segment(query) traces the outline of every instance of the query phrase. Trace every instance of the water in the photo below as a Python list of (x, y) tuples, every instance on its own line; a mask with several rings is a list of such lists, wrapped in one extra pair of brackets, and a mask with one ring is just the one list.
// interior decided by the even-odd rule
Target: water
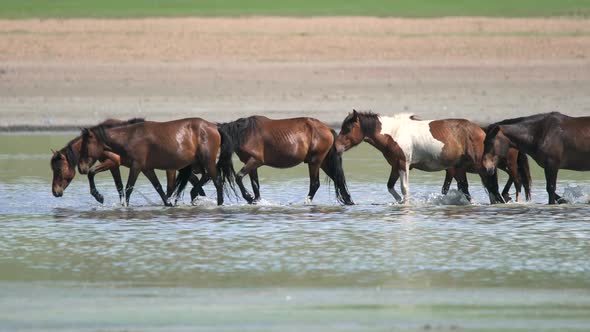
[[(558, 190), (575, 203), (548, 207), (542, 172), (534, 166), (533, 203), (490, 206), (476, 176), (469, 177), (475, 204), (465, 206), (456, 190), (446, 197), (438, 195), (444, 174), (413, 171), (410, 176), (412, 201), (408, 206), (393, 204), (385, 185), (389, 171), (380, 153), (365, 145), (345, 154), (345, 169), (356, 206), (338, 206), (331, 189), (324, 181), (312, 206), (302, 205), (308, 186), (306, 166), (285, 170), (260, 169), (262, 204), (253, 207), (231, 198), (227, 206), (217, 207), (211, 198), (191, 204), (186, 195), (179, 207), (165, 208), (147, 180), (141, 176), (129, 208), (118, 207), (118, 197), (108, 173), (97, 176), (97, 186), (105, 196), (105, 205), (98, 204), (89, 194), (85, 177), (77, 176), (62, 198), (54, 198), (50, 191), (49, 148), (60, 148), (72, 135), (32, 134), (0, 136), (0, 331), (226, 331), (343, 330), (347, 331), (436, 330), (590, 330), (590, 214), (588, 173), (560, 172)], [(211, 185), (205, 189), (209, 197), (214, 197)]]

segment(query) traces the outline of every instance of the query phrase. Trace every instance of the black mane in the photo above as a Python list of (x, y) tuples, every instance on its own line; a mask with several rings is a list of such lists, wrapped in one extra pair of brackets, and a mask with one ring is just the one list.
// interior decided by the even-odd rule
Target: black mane
[(225, 132), (230, 138), (232, 142), (233, 151), (237, 151), (238, 148), (244, 144), (249, 135), (257, 128), (257, 121), (256, 117), (253, 116), (245, 118), (240, 118), (236, 120), (231, 122), (223, 123), (217, 125), (219, 130)]
[(88, 128), (88, 129), (93, 131), (97, 137), (98, 140), (104, 142), (106, 139), (106, 130), (108, 129), (125, 126), (133, 124), (145, 122), (145, 118), (133, 118), (127, 121), (110, 123), (108, 120), (96, 126)]
[[(377, 125), (379, 122), (379, 115), (375, 113), (368, 111), (370, 112), (355, 112), (359, 119), (362, 131), (365, 135), (374, 133), (377, 129)], [(351, 113), (344, 119), (341, 131), (345, 133), (349, 133), (348, 132), (355, 121), (355, 113)]]
[(515, 118), (507, 119), (492, 124), (488, 127), (488, 131), (493, 127), (496, 125), (506, 125), (523, 123), (530, 122), (535, 122), (550, 116), (562, 116), (562, 114), (558, 112), (551, 112), (547, 113), (542, 113), (529, 116)]
[[(58, 151), (59, 154), (61, 154), (65, 155), (67, 161), (70, 168), (75, 168), (79, 160), (80, 154), (73, 148), (73, 144), (81, 138), (80, 136), (77, 136), (66, 144), (63, 148)], [(53, 162), (58, 158), (58, 154), (54, 154), (51, 160), (51, 162)]]

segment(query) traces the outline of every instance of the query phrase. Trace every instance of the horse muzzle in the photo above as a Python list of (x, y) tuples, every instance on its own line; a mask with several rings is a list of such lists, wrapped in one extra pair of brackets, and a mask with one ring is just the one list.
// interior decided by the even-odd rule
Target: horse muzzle
[(62, 188), (56, 189), (57, 188), (52, 188), (52, 192), (55, 198), (56, 197), (62, 197), (63, 195), (63, 190)]

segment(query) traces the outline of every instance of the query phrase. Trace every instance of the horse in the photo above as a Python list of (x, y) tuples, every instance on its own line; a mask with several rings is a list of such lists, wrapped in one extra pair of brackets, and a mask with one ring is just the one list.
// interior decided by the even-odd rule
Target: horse
[[(391, 166), (391, 170), (387, 186), (389, 191), (398, 202), (407, 202), (409, 197), (409, 171), (414, 168), (426, 171), (438, 171), (448, 169), (452, 169), (460, 191), (471, 201), (471, 196), (468, 191), (467, 172), (475, 172), (479, 174), (488, 193), (491, 204), (505, 202), (498, 191), (497, 176), (495, 172), (489, 175), (481, 165), (485, 132), (477, 125), (465, 119), (421, 120), (412, 114), (402, 113), (391, 117), (383, 116), (370, 112), (358, 112), (354, 110), (344, 120), (335, 144), (337, 151), (342, 153), (359, 144), (364, 140), (379, 150)], [(403, 198), (396, 192), (394, 185), (400, 177)]]
[(499, 158), (505, 155), (510, 148), (515, 148), (531, 156), (544, 170), (549, 204), (566, 203), (565, 199), (556, 194), (556, 181), (559, 168), (580, 171), (590, 171), (590, 117), (572, 117), (556, 112), (552, 112), (523, 117), (513, 118), (494, 123), (488, 128), (484, 145), (483, 165), (490, 173), (495, 171)]
[[(79, 159), (82, 140), (82, 136), (77, 136), (69, 142), (61, 149), (56, 151), (51, 148), (52, 154), (50, 165), (53, 173), (52, 188), (52, 192), (55, 197), (61, 197), (66, 189), (74, 178), (76, 174), (76, 169)], [(119, 194), (120, 201), (124, 204), (124, 194), (123, 185), (119, 168), (113, 161), (104, 156), (98, 159), (102, 163), (88, 172), (88, 178), (90, 189), (90, 193), (100, 204), (104, 203), (104, 196), (97, 190), (94, 179), (96, 174), (109, 170), (112, 176)], [(194, 174), (190, 180), (194, 187), (191, 191), (191, 198), (193, 199), (197, 196), (204, 196), (205, 194), (202, 189), (202, 182)], [(176, 170), (166, 170), (167, 182), (167, 192), (169, 196), (173, 190), (176, 174)], [(125, 122), (117, 119), (109, 119), (101, 123), (106, 125)], [(121, 159), (121, 165), (128, 167), (130, 166), (126, 159)], [(132, 119), (126, 123), (133, 123), (143, 121), (143, 119)]]
[[(319, 173), (320, 168), (334, 181), (337, 200), (342, 204), (349, 205), (354, 204), (349, 194), (343, 170), (341, 157), (336, 151), (334, 146), (336, 132), (317, 119), (305, 117), (276, 120), (261, 116), (252, 116), (231, 122), (219, 124), (220, 131), (227, 132), (232, 141), (232, 148), (244, 165), (236, 175), (235, 179), (245, 200), (251, 205), (260, 200), (259, 182), (257, 169), (261, 166), (265, 165), (276, 168), (290, 168), (302, 163), (308, 164), (310, 182), (308, 195), (305, 200), (305, 204), (310, 204), (320, 186)], [(249, 175), (254, 197), (248, 192), (243, 183), (244, 175)]]
[[(509, 193), (510, 187), (514, 184), (516, 191), (516, 202), (521, 202), (521, 189), (524, 187), (526, 201), (531, 201), (531, 181), (530, 170), (527, 155), (513, 148), (510, 148), (506, 156), (502, 156), (499, 160), (497, 167), (508, 174), (508, 179), (501, 193), (502, 197), (506, 203), (512, 200)], [(445, 178), (441, 192), (444, 196), (447, 194), (454, 175), (454, 169), (451, 168), (446, 170)]]
[[(188, 118), (179, 120), (164, 122), (143, 121), (131, 124), (127, 123), (96, 126), (82, 129), (82, 140), (80, 158), (78, 165), (80, 173), (85, 174), (90, 170), (90, 166), (98, 159), (102, 157), (108, 158), (118, 166), (124, 161), (129, 165), (130, 171), (125, 190), (125, 205), (129, 204), (130, 196), (138, 176), (141, 171), (150, 181), (166, 206), (172, 205), (169, 199), (173, 196), (179, 196), (194, 172), (203, 174), (202, 179), (198, 182), (203, 183), (212, 178), (217, 191), (217, 205), (223, 205), (223, 183), (228, 182), (233, 186), (233, 165), (231, 159), (232, 152), (227, 149), (227, 138), (217, 130), (217, 125), (199, 118)], [(180, 170), (178, 176), (174, 182), (174, 188), (173, 192), (164, 193), (155, 173), (154, 169), (173, 170)], [(204, 195), (203, 189), (198, 190)]]

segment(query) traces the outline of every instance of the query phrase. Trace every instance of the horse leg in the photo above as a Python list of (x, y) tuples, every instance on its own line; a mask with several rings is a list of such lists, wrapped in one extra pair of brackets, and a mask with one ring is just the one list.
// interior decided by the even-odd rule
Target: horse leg
[(400, 184), (403, 197), (403, 200), (404, 204), (408, 203), (409, 197), (409, 167), (405, 167), (402, 171), (401, 167), (399, 171), (400, 175)]
[(246, 163), (242, 169), (236, 174), (235, 180), (239, 187), (243, 197), (251, 205), (254, 201), (254, 199), (250, 193), (248, 192), (243, 183), (243, 178), (246, 174), (250, 174), (254, 170), (255, 170), (262, 165), (259, 161), (251, 157)]
[(457, 182), (457, 186), (459, 190), (460, 191), (465, 195), (466, 199), (471, 203), (472, 199), (468, 189), (468, 185), (466, 169), (464, 168), (459, 168), (461, 169), (456, 169), (455, 176), (456, 177), (454, 177)]
[(166, 194), (163, 190), (161, 185), (154, 170), (152, 169), (146, 169), (148, 170), (143, 170), (142, 172), (149, 180), (153, 186), (160, 196), (165, 206), (172, 206), (172, 204), (170, 203)]
[(319, 175), (320, 165), (317, 163), (309, 163), (308, 165), (310, 182), (309, 191), (309, 192), (304, 202), (305, 205), (311, 204), (314, 197), (316, 193), (320, 186), (320, 182)]
[(94, 178), (96, 173), (92, 171), (89, 171), (87, 176), (90, 188), (90, 193), (95, 199), (97, 201), (102, 204), (104, 203), (104, 198), (102, 194), (96, 189)]
[(174, 186), (176, 178), (176, 170), (166, 170), (167, 185), (167, 189), (166, 193), (167, 197), (170, 197), (172, 194), (174, 190)]
[(139, 168), (135, 167), (131, 167), (129, 173), (128, 178), (125, 190), (125, 202), (124, 206), (129, 206), (129, 202), (131, 193), (133, 192), (134, 186), (137, 180), (138, 176), (140, 172)]
[(125, 199), (125, 193), (121, 177), (121, 175), (119, 167), (114, 167), (110, 169), (111, 174), (115, 183), (116, 188), (118, 192), (121, 205), (124, 205)]
[(114, 162), (109, 159), (107, 159), (99, 165), (90, 169), (88, 173), (88, 178), (90, 189), (91, 194), (96, 200), (102, 204), (104, 202), (104, 198), (102, 194), (96, 189), (94, 178), (96, 174), (103, 172), (107, 170), (111, 170), (117, 167)]
[(558, 195), (556, 193), (556, 183), (558, 171), (558, 167), (548, 166), (546, 165), (545, 169), (546, 187), (547, 193), (548, 191), (549, 200), (548, 204), (554, 204), (559, 203), (557, 204), (567, 203), (567, 201)]
[[(509, 191), (513, 183), (514, 183), (513, 178), (511, 174), (509, 174), (509, 177), (505, 185), (501, 194), (505, 202), (508, 202), (512, 200), (510, 196)], [(519, 200), (520, 190), (518, 185), (515, 184), (516, 192), (516, 197), (517, 203)]]
[(193, 186), (190, 193), (191, 197), (191, 203), (197, 196), (205, 197), (206, 195), (203, 189), (204, 184), (208, 182), (211, 178), (207, 175), (203, 174), (200, 180), (193, 172), (189, 180)]
[(479, 173), (482, 183), (487, 191), (490, 200), (490, 204), (504, 203), (505, 202), (503, 198), (499, 192), (497, 174), (497, 170), (490, 176), (485, 169), (481, 168), (479, 171)]
[(401, 203), (402, 199), (402, 198), (397, 192), (395, 189), (395, 185), (399, 177), (399, 173), (397, 169), (398, 168), (392, 167), (389, 179), (388, 180), (387, 186), (388, 190), (390, 193), (398, 203)]
[(259, 182), (257, 169), (253, 169), (249, 174), (250, 179), (252, 188), (254, 193), (254, 201), (259, 201), (260, 199), (260, 193), (259, 189), (260, 187)]
[(445, 196), (448, 192), (454, 176), (455, 171), (454, 168), (451, 168), (446, 170), (445, 178), (443, 184), (441, 192)]

